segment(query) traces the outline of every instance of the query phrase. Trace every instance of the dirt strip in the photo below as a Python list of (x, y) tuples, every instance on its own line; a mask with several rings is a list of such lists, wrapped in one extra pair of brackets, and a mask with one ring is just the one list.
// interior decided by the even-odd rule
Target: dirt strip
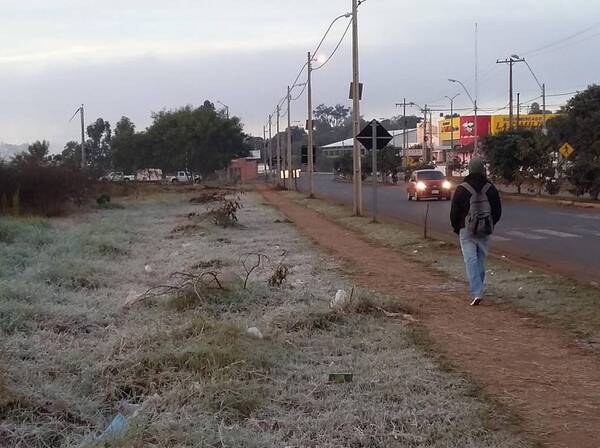
[(542, 327), (511, 309), (493, 304), (493, 298), (479, 307), (468, 307), (466, 288), (462, 282), (452, 280), (405, 260), (400, 254), (390, 249), (365, 240), (358, 234), (331, 221), (316, 212), (293, 203), (275, 191), (261, 191), (266, 200), (281, 210), (301, 230), (323, 247), (344, 261), (357, 284), (385, 293), (412, 298), (407, 304), (416, 312), (434, 344), (457, 369), (466, 373), (480, 385), (484, 392), (500, 402), (521, 418), (525, 429), (531, 437), (549, 447), (596, 448), (600, 447), (600, 362), (591, 354), (577, 347), (574, 342), (558, 330)]

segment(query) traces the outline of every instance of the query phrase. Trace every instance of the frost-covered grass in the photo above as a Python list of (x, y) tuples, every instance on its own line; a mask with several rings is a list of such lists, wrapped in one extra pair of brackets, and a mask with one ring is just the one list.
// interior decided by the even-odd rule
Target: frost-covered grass
[[(105, 428), (119, 411), (127, 417), (129, 428), (120, 438), (98, 446), (133, 447), (279, 447), (283, 446), (356, 447), (516, 447), (528, 446), (511, 432), (509, 421), (493, 406), (481, 399), (467, 379), (440, 366), (420, 344), (414, 324), (393, 298), (377, 296), (366, 290), (356, 290), (353, 303), (346, 312), (333, 312), (327, 304), (338, 288), (352, 288), (336, 261), (324, 255), (274, 210), (261, 204), (258, 196), (247, 195), (239, 215), (240, 225), (225, 229), (187, 215), (200, 209), (176, 194), (128, 201), (123, 209), (94, 211), (78, 217), (58, 221), (0, 218), (0, 446), (56, 447), (77, 446)], [(169, 284), (171, 272), (199, 272), (209, 270), (220, 272), (224, 290), (203, 290), (200, 298), (189, 294), (151, 298), (126, 308), (126, 298), (138, 296), (153, 286)], [(249, 253), (266, 255), (269, 259), (251, 274), (246, 288), (240, 258)], [(281, 288), (267, 286), (267, 279), (281, 259), (290, 267), (289, 277)], [(353, 383), (328, 384), (328, 374), (334, 372), (354, 372)], [(248, 337), (245, 329), (257, 326), (265, 338)], [(192, 222), (188, 232), (172, 232)], [(396, 314), (387, 317), (379, 308)]]

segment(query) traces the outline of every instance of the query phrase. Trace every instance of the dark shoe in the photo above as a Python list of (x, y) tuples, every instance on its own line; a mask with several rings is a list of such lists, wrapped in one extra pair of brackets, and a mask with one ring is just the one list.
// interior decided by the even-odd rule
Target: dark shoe
[(482, 299), (483, 298), (477, 297), (475, 297), (470, 304), (470, 306), (478, 306), (480, 303)]

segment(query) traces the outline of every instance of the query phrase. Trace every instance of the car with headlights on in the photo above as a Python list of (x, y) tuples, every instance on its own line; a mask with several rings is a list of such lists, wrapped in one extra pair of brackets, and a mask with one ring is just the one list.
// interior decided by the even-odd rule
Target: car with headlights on
[(413, 172), (407, 184), (407, 196), (409, 201), (413, 199), (419, 201), (425, 199), (450, 200), (452, 193), (452, 184), (446, 178), (444, 174), (440, 171), (432, 169), (427, 169), (423, 170), (417, 170)]

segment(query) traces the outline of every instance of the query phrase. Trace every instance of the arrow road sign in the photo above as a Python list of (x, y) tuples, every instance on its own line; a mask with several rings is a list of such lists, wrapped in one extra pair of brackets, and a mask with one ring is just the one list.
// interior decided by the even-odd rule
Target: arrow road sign
[(373, 145), (373, 133), (372, 128), (374, 122), (376, 126), (376, 142), (378, 150), (382, 149), (391, 141), (393, 137), (389, 133), (377, 120), (372, 120), (357, 136), (358, 141), (368, 150), (371, 150)]

